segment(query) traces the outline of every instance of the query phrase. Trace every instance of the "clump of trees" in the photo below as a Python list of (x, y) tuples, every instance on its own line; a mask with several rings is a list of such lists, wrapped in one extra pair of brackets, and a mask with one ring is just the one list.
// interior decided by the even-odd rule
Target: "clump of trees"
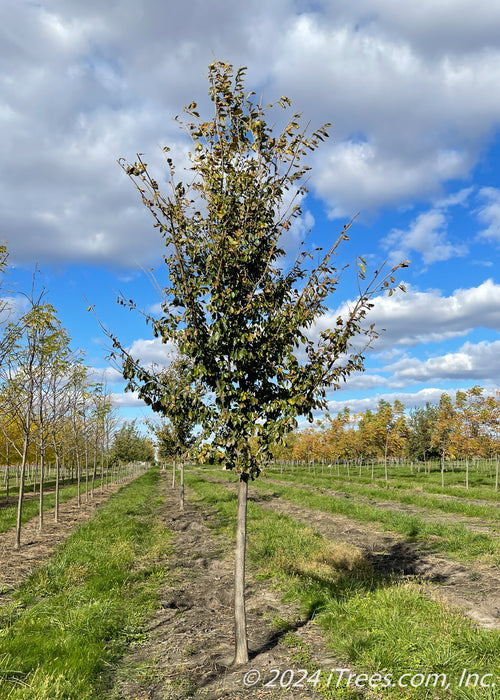
[(113, 440), (110, 453), (110, 460), (112, 464), (132, 461), (136, 462), (151, 463), (155, 460), (155, 448), (150, 438), (140, 433), (135, 420), (130, 422), (125, 422), (120, 429), (116, 431)]

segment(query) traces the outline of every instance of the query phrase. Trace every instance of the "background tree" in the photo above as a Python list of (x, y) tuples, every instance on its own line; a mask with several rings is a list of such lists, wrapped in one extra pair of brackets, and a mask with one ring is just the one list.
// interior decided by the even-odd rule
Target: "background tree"
[[(340, 279), (334, 261), (338, 246), (347, 238), (348, 224), (316, 267), (311, 267), (312, 254), (301, 253), (289, 269), (284, 269), (283, 237), (301, 213), (300, 200), (307, 190), (303, 182), (309, 168), (301, 162), (308, 151), (314, 151), (327, 136), (328, 124), (309, 135), (300, 126), (300, 115), (293, 114), (280, 133), (274, 133), (264, 108), (244, 86), (244, 68), (234, 73), (231, 65), (215, 62), (209, 68), (209, 93), (215, 110), (212, 119), (202, 120), (193, 101), (185, 110), (191, 121), (184, 125), (192, 141), (190, 185), (178, 181), (173, 162), (165, 147), (170, 193), (164, 196), (141, 156), (131, 165), (121, 162), (164, 237), (169, 281), (160, 319), (150, 318), (155, 336), (175, 344), (181, 354), (191, 361), (190, 381), (178, 389), (175, 399), (179, 412), (188, 404), (205, 437), (211, 441), (206, 450), (224, 454), (226, 468), (237, 470), (239, 478), (235, 580), (236, 663), (248, 661), (244, 596), (244, 573), (248, 479), (257, 477), (276, 443), (280, 443), (296, 425), (298, 415), (312, 419), (312, 411), (326, 407), (326, 391), (338, 388), (340, 380), (363, 367), (363, 350), (376, 333), (373, 327), (363, 330), (363, 321), (372, 304), (371, 298), (383, 288), (392, 290), (394, 269), (385, 277), (379, 270), (352, 303), (346, 317), (336, 319), (335, 329), (323, 331), (317, 341), (309, 333), (315, 321), (323, 315)], [(161, 375), (141, 366), (114, 337), (115, 348), (124, 358), (124, 376), (154, 410), (162, 412), (164, 392)], [(359, 259), (359, 280), (364, 285), (365, 263)], [(351, 340), (365, 336), (361, 347), (354, 349)], [(291, 101), (282, 97), (277, 104), (286, 109)]]
[(111, 463), (146, 462), (154, 462), (154, 449), (150, 439), (140, 433), (136, 426), (136, 420), (129, 422), (125, 422), (121, 428), (115, 434), (111, 449)]
[(408, 437), (407, 450), (410, 457), (426, 462), (430, 458), (439, 454), (435, 440), (433, 441), (433, 436), (438, 410), (437, 406), (427, 402), (425, 407), (418, 407), (413, 409), (410, 413), (408, 421)]
[(37, 404), (40, 400), (41, 379), (54, 336), (60, 332), (60, 325), (53, 307), (49, 304), (41, 304), (41, 297), (36, 301), (30, 299), (31, 307), (21, 318), (7, 326), (8, 349), (1, 370), (3, 383), (2, 394), (4, 409), (22, 437), (22, 444), (12, 443), (21, 460), (15, 545), (16, 550), (20, 548), (21, 525), (26, 468), (29, 448), (34, 441), (34, 432), (40, 412), (36, 415)]
[(453, 438), (458, 435), (456, 428), (456, 412), (453, 406), (451, 399), (448, 394), (443, 393), (440, 398), (439, 404), (437, 409), (433, 432), (431, 445), (439, 450), (441, 463), (442, 485), (444, 481), (444, 463), (446, 458), (450, 456), (453, 448)]

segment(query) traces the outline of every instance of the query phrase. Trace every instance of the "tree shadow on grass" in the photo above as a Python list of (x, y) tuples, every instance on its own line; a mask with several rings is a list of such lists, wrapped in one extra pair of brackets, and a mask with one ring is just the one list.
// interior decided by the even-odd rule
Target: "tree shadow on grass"
[[(365, 553), (366, 558), (372, 565), (375, 571), (384, 576), (390, 576), (393, 582), (395, 577), (408, 578), (422, 575), (425, 555), (420, 544), (414, 544), (410, 542), (396, 542), (389, 547), (387, 551), (380, 553)], [(448, 575), (434, 571), (426, 571), (425, 572), (427, 580), (433, 583), (443, 583), (450, 579)]]

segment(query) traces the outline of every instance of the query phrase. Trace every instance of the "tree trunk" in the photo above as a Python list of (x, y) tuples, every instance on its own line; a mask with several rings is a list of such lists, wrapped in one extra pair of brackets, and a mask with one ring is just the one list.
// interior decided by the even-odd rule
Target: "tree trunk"
[(58, 523), (59, 517), (59, 506), (60, 474), (60, 464), (59, 453), (57, 448), (55, 448), (55, 499), (54, 518), (54, 522)]
[(24, 494), (24, 486), (26, 469), (26, 465), (28, 449), (28, 438), (26, 435), (24, 439), (22, 461), (19, 483), (18, 502), (17, 512), (16, 533), (14, 548), (16, 550), (20, 550), (20, 541), (22, 518), (22, 510)]
[(44, 481), (45, 459), (45, 454), (43, 449), (40, 456), (40, 478), (39, 485), (40, 489), (39, 492), (39, 531), (42, 532), (44, 523)]
[(8, 441), (6, 441), (6, 462), (7, 460), (6, 469), (6, 499), (8, 502), (9, 498), (9, 486), (10, 472), (9, 474), (10, 461), (9, 448), (10, 446)]
[(388, 436), (387, 436), (385, 445), (384, 462), (385, 481), (388, 481), (388, 468), (387, 464), (388, 446)]
[(97, 451), (95, 451), (94, 454), (93, 464), (93, 468), (91, 482), (91, 490), (90, 494), (92, 498), (94, 496), (94, 492), (95, 482), (97, 471)]
[(176, 487), (175, 486), (176, 476), (176, 465), (175, 460), (173, 460), (172, 471), (172, 488)]
[(180, 482), (180, 509), (184, 511), (184, 460), (181, 461)]
[(80, 508), (81, 504), (81, 471), (80, 458), (79, 453), (77, 447), (76, 454), (76, 463), (77, 485), (77, 504)]
[(234, 663), (238, 665), (248, 663), (248, 650), (246, 621), (245, 598), (245, 562), (246, 540), (247, 514), (248, 480), (248, 473), (242, 472), (239, 480), (236, 542), (235, 565), (235, 635), (236, 647)]

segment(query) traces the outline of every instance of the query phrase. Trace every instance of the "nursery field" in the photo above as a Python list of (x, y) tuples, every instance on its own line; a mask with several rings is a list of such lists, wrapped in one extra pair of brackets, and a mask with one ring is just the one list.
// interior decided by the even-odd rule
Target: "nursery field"
[(186, 504), (181, 511), (177, 487), (172, 486), (170, 473), (153, 468), (111, 496), (30, 574), (2, 593), (0, 643), (0, 698), (218, 699), (271, 698), (464, 699), (497, 698), (500, 679), (500, 616), (498, 497), (490, 483), (475, 482), (472, 469), (468, 489), (462, 485), (460, 471), (441, 488), (441, 473), (390, 474), (389, 480), (357, 471), (316, 466), (275, 464), (249, 486), (247, 569), (247, 610), (251, 656), (248, 668), (231, 667), (233, 649), (232, 586), (237, 477), (230, 472), (192, 465), (185, 472)]

